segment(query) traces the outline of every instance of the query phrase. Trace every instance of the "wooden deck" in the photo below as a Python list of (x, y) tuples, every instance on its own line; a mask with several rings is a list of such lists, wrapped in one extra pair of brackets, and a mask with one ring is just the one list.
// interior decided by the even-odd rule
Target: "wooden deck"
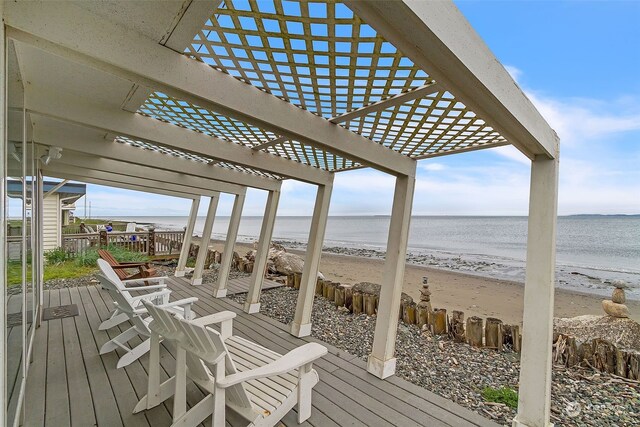
[[(247, 276), (229, 280), (227, 286), (227, 295), (232, 295), (242, 293), (247, 293), (249, 289), (250, 285), (250, 276)], [(265, 290), (274, 288), (284, 286), (283, 284), (266, 278), (263, 278), (262, 290)], [(201, 285), (206, 287), (206, 284)]]
[[(111, 304), (108, 294), (97, 286), (45, 291), (44, 307), (75, 303), (79, 308), (79, 316), (45, 322), (36, 331), (34, 354), (27, 385), (25, 426), (167, 426), (171, 424), (172, 401), (141, 414), (132, 415), (132, 408), (146, 392), (148, 355), (123, 369), (115, 369), (118, 356), (114, 352), (100, 357), (98, 350), (102, 344), (121, 331), (116, 327), (109, 331), (98, 331), (99, 322), (108, 317)], [(328, 345), (329, 354), (314, 365), (320, 376), (320, 382), (314, 389), (312, 417), (303, 425), (308, 426), (412, 426), (417, 425), (440, 426), (496, 426), (492, 422), (462, 407), (419, 387), (395, 377), (382, 381), (366, 373), (364, 361)], [(194, 287), (180, 279), (170, 280), (172, 299), (196, 296), (200, 299), (193, 309), (199, 316), (227, 309), (239, 313), (234, 322), (234, 333), (242, 336), (280, 353), (284, 353), (307, 341), (317, 341), (312, 338), (298, 339), (291, 336), (284, 325), (263, 315), (246, 315), (238, 305), (226, 299), (214, 299), (208, 294), (206, 286)], [(162, 353), (163, 381), (174, 370), (174, 356), (165, 348)], [(189, 405), (198, 402), (203, 393), (191, 383), (189, 390)], [(282, 420), (285, 426), (297, 426), (295, 409)]]

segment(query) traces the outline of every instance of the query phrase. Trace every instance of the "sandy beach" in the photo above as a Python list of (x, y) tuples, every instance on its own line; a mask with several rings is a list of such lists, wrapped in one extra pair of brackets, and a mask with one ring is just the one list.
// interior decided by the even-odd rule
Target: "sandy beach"
[[(428, 276), (432, 294), (431, 298), (433, 307), (464, 311), (466, 316), (476, 315), (482, 317), (496, 317), (510, 324), (521, 324), (523, 308), (524, 287), (521, 283), (484, 277), (421, 266), (407, 264), (405, 272), (404, 291), (418, 302), (423, 277)], [(351, 284), (365, 281), (381, 283), (383, 275), (384, 261), (379, 259), (327, 253), (323, 253), (320, 270), (329, 280)], [(571, 317), (588, 314), (600, 315), (604, 313), (601, 306), (602, 297), (588, 294), (556, 289), (555, 298), (555, 317)], [(631, 317), (640, 322), (640, 301), (626, 301)], [(235, 250), (242, 254), (253, 248), (248, 244), (237, 243)], [(215, 241), (209, 246), (221, 251), (223, 247), (222, 241)], [(305, 251), (287, 250), (303, 255)]]

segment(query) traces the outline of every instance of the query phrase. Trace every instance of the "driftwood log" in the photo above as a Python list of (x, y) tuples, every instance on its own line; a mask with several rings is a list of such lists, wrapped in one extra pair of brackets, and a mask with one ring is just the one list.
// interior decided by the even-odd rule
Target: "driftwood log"
[(466, 325), (466, 333), (467, 343), (472, 346), (478, 347), (482, 347), (483, 343), (483, 319), (476, 316), (471, 317), (467, 318)]

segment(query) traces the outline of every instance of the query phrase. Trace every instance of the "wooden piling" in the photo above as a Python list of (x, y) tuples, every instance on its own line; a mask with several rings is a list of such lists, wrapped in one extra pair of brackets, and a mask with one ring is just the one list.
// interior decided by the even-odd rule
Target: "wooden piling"
[(485, 328), (485, 347), (490, 348), (497, 349), (498, 351), (502, 351), (503, 344), (502, 321), (496, 318), (487, 318)]
[(345, 289), (344, 289), (341, 284), (340, 286), (335, 287), (334, 300), (336, 307), (343, 307), (345, 304)]
[(353, 314), (358, 315), (362, 313), (363, 311), (363, 295), (361, 292), (357, 291), (353, 291), (352, 294), (352, 310)]
[(446, 309), (435, 308), (432, 314), (433, 321), (432, 322), (432, 330), (435, 335), (445, 335), (447, 332), (447, 320)]
[(326, 298), (330, 301), (334, 301), (335, 299), (335, 291), (338, 284), (334, 282), (328, 282), (326, 283), (325, 284), (325, 288), (327, 292)]
[(417, 303), (416, 310), (416, 323), (421, 329), (425, 325), (429, 325), (429, 318), (431, 310), (431, 306), (429, 302), (421, 301)]
[(376, 295), (374, 294), (365, 293), (364, 295), (363, 293), (363, 309), (366, 314), (370, 316), (376, 314)]
[(482, 347), (483, 343), (483, 319), (476, 316), (471, 317), (467, 318), (466, 325), (466, 333), (467, 343), (472, 346), (477, 347)]
[(416, 324), (416, 302), (410, 300), (403, 302), (403, 317), (402, 319), (404, 323), (409, 324)]
[(344, 306), (350, 310), (351, 311), (352, 311), (353, 299), (353, 285), (349, 284), (344, 284), (340, 286), (343, 287), (345, 294), (345, 302)]
[(292, 286), (296, 289), (299, 289), (301, 281), (302, 273), (295, 272), (294, 275), (294, 286)]
[(450, 330), (449, 332), (452, 337), (454, 341), (460, 343), (465, 342), (464, 314), (465, 313), (461, 311), (453, 310), (450, 325)]
[(323, 291), (325, 280), (321, 278), (318, 278), (316, 282), (315, 295), (320, 296), (324, 295), (323, 294)]

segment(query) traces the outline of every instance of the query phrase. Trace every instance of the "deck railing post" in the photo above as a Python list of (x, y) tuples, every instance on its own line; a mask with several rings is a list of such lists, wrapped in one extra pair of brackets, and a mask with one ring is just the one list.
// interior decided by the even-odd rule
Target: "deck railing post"
[(185, 230), (184, 237), (178, 262), (174, 275), (177, 277), (183, 277), (185, 274), (185, 270), (190, 251), (191, 243), (198, 211), (201, 198), (199, 197), (193, 199), (187, 224)]
[(219, 199), (219, 192), (218, 195), (210, 197), (210, 200), (207, 215), (199, 248), (194, 271), (191, 282), (192, 285), (202, 285), (202, 277), (208, 250), (208, 247), (212, 231)]
[(213, 295), (217, 298), (222, 298), (226, 296), (228, 279), (229, 274), (233, 257), (234, 248), (238, 233), (245, 198), (245, 194), (237, 194), (235, 198), (226, 238), (225, 244), (222, 255), (221, 264), (218, 273), (216, 288)]
[(415, 182), (415, 176), (398, 176), (396, 180), (391, 219), (389, 229), (386, 257), (384, 267), (384, 271), (374, 335), (373, 349), (368, 359), (367, 370), (380, 378), (385, 378), (394, 374), (396, 361), (394, 356), (397, 327), (403, 284), (408, 237)]
[(264, 215), (254, 264), (249, 289), (244, 307), (244, 311), (248, 313), (257, 313), (260, 308), (260, 294), (264, 277), (273, 230), (279, 201), (280, 194), (280, 190), (274, 190), (269, 192)]
[(99, 235), (99, 246), (103, 248), (107, 247), (108, 245), (108, 235), (106, 230), (100, 230)]
[(553, 311), (554, 305), (556, 230), (559, 160), (540, 156), (536, 156), (532, 163), (529, 208), (526, 269), (524, 299), (523, 325), (518, 410), (517, 415), (513, 422), (513, 427), (539, 427), (550, 426), (552, 362)]
[(148, 256), (155, 256), (155, 243), (156, 241), (155, 230), (152, 226), (149, 230), (148, 235), (148, 246), (147, 250)]
[(309, 236), (302, 276), (296, 305), (296, 309), (293, 321), (291, 325), (291, 334), (298, 337), (310, 336), (311, 332), (311, 316), (322, 249), (328, 216), (330, 202), (332, 191), (332, 185), (323, 185), (318, 186), (313, 216)]

